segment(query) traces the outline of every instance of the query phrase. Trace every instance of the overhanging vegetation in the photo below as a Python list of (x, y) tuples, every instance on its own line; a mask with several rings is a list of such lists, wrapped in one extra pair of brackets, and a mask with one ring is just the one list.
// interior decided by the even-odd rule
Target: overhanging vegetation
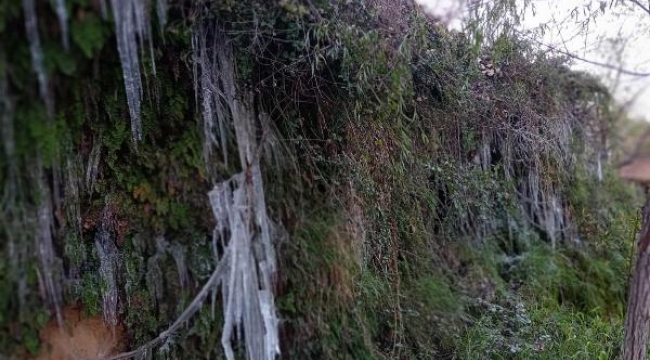
[[(67, 51), (61, 40), (62, 28), (49, 3), (36, 4), (47, 92), (31, 65), (30, 41), (24, 29), (25, 16), (20, 2), (0, 6), (0, 61), (4, 149), (0, 158), (0, 182), (5, 186), (0, 208), (0, 305), (13, 311), (0, 313), (0, 353), (21, 357), (41, 351), (38, 332), (59, 309), (77, 303), (90, 315), (102, 313), (109, 324), (124, 326), (128, 335), (122, 340), (130, 350), (157, 339), (146, 348), (158, 358), (224, 358), (232, 340), (234, 357), (264, 358), (248, 346), (257, 339), (249, 329), (262, 321), (250, 316), (242, 333), (231, 326), (251, 308), (232, 308), (228, 300), (274, 289), (282, 359), (565, 358), (613, 358), (621, 349), (623, 304), (632, 242), (637, 226), (636, 193), (616, 177), (608, 150), (619, 121), (617, 108), (606, 89), (591, 76), (570, 70), (562, 59), (537, 50), (521, 40), (504, 35), (488, 48), (443, 28), (406, 1), (379, 13), (373, 3), (361, 1), (179, 1), (147, 21), (152, 50), (124, 39), (125, 18), (103, 17), (99, 1), (66, 1), (71, 41)], [(229, 287), (200, 292), (222, 260), (233, 265), (231, 245), (242, 238), (252, 250)], [(273, 231), (278, 273), (271, 277), (260, 264), (271, 259), (259, 238)], [(214, 49), (232, 48), (234, 76), (220, 74), (230, 68)], [(263, 181), (263, 198), (216, 202), (250, 190), (257, 195)], [(165, 332), (190, 304), (193, 312), (173, 333)], [(243, 103), (252, 120), (245, 132), (237, 115)], [(138, 56), (124, 60), (124, 49), (135, 47)], [(255, 216), (246, 215), (246, 204), (254, 204)], [(260, 277), (259, 282), (249, 282), (247, 270)], [(399, 15), (399, 23), (390, 23), (386, 14)], [(39, 249), (47, 242), (53, 244), (45, 254)], [(129, 87), (137, 75), (142, 87)]]

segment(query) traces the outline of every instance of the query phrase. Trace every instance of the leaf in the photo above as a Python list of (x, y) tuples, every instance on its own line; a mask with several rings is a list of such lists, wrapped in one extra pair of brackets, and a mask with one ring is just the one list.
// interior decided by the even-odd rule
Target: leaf
[(72, 23), (71, 30), (72, 38), (74, 42), (82, 51), (87, 58), (92, 58), (95, 52), (101, 50), (103, 47), (105, 42), (102, 24), (99, 18), (93, 14), (89, 14), (82, 20), (77, 20)]
[(44, 50), (46, 57), (49, 61), (48, 66), (48, 70), (52, 70), (57, 69), (66, 75), (71, 76), (76, 72), (77, 68), (77, 64), (74, 57), (71, 53), (64, 51), (57, 43), (56, 47), (53, 43), (51, 43), (44, 47)]

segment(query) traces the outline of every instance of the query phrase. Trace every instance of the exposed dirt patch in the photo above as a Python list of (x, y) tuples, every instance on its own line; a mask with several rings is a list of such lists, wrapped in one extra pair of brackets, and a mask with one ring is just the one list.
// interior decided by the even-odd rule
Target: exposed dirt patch
[(42, 330), (40, 335), (42, 343), (40, 354), (33, 360), (59, 360), (82, 359), (97, 359), (118, 353), (124, 350), (126, 342), (125, 330), (123, 326), (119, 325), (113, 328), (106, 324), (101, 316), (87, 317), (80, 307), (70, 307), (65, 309), (63, 314), (65, 326), (61, 328), (57, 325), (56, 321), (52, 321)]

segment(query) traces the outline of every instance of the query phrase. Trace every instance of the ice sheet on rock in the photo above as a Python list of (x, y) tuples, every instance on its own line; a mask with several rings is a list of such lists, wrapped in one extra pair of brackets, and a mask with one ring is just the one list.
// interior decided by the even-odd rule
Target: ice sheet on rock
[(66, 10), (65, 0), (51, 0), (51, 3), (54, 8), (57, 15), (59, 21), (59, 25), (61, 29), (61, 38), (62, 44), (65, 50), (69, 50), (69, 40), (68, 19), (67, 8)]
[(37, 17), (35, 4), (35, 0), (22, 0), (26, 32), (29, 43), (30, 52), (32, 63), (32, 67), (37, 76), (39, 87), (39, 91), (41, 98), (45, 104), (47, 113), (50, 118), (54, 118), (54, 100), (49, 89), (49, 84), (43, 61), (43, 56), (37, 22)]
[(101, 224), (95, 236), (95, 245), (98, 257), (100, 261), (99, 274), (103, 284), (102, 289), (102, 307), (104, 319), (109, 325), (113, 327), (117, 325), (118, 309), (118, 296), (117, 279), (119, 259), (119, 253), (115, 243), (114, 230), (111, 224), (109, 211), (105, 209)]

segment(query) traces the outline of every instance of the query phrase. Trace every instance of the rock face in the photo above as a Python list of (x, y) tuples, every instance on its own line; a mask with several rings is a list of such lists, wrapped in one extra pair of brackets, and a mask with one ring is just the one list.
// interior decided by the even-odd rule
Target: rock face
[(117, 354), (124, 349), (125, 339), (125, 329), (119, 324), (114, 329), (104, 322), (102, 316), (86, 317), (81, 309), (77, 307), (69, 307), (63, 313), (64, 327), (59, 327), (55, 321), (50, 322), (41, 332), (42, 345), (40, 354), (34, 360), (41, 360), (95, 359)]

